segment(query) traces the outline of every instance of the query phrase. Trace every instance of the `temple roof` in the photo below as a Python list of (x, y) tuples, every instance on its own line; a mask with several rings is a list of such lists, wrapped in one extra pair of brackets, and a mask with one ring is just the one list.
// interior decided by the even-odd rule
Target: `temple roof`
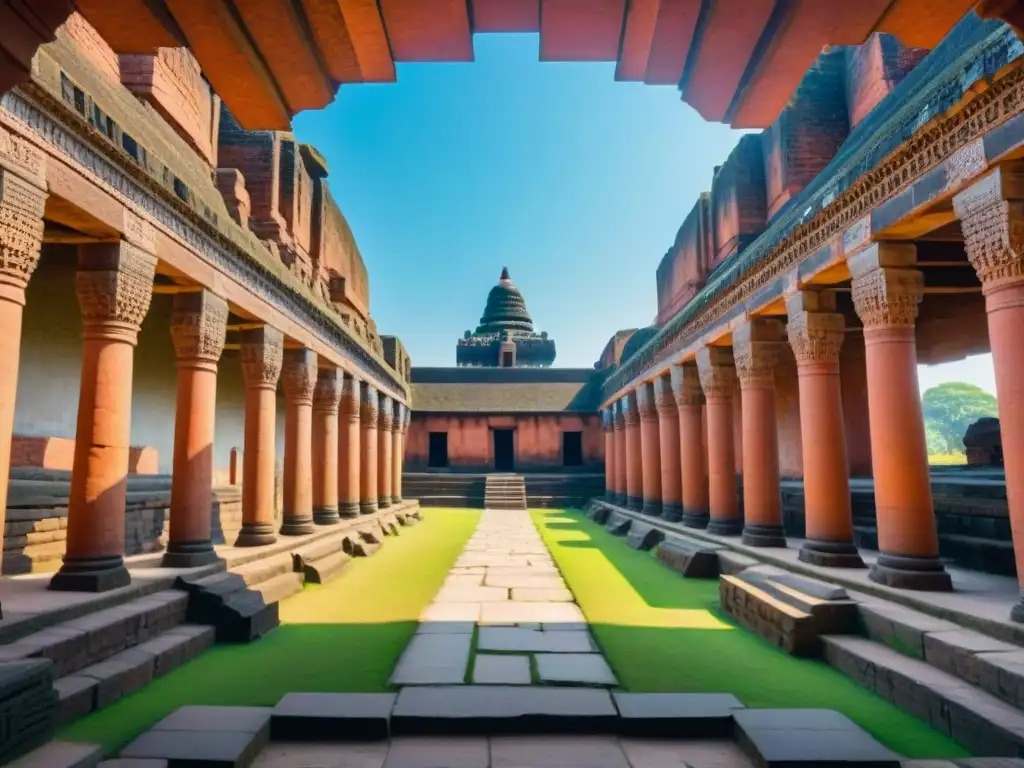
[(489, 292), (484, 312), (474, 335), (495, 334), (503, 331), (532, 333), (534, 329), (533, 322), (525, 306), (525, 300), (517, 287), (511, 280), (507, 266), (503, 268), (498, 282)]
[(414, 368), (411, 376), (412, 406), (416, 412), (503, 413), (593, 413), (598, 410), (603, 374), (592, 369), (490, 368)]

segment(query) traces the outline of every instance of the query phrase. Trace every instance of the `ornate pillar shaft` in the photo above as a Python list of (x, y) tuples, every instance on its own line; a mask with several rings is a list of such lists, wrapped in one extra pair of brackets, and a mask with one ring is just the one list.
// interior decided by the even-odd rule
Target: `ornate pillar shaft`
[(392, 438), (394, 401), (388, 396), (382, 396), (380, 400), (378, 428), (378, 507), (382, 509), (390, 507), (391, 503), (392, 490), (391, 486), (393, 474), (392, 464), (393, 454), (393, 443)]
[(637, 387), (637, 401), (640, 414), (640, 427), (642, 486), (643, 502), (642, 513), (651, 516), (661, 516), (661, 466), (659, 425), (658, 414), (655, 406), (653, 385), (647, 381)]
[(359, 509), (361, 514), (372, 514), (378, 510), (378, 426), (379, 414), (378, 409), (379, 395), (373, 387), (364, 382), (361, 386), (361, 407), (360, 411), (361, 441), (361, 463)]
[(243, 523), (234, 546), (259, 546), (274, 542), (276, 430), (276, 392), (283, 361), (283, 334), (269, 325), (242, 331), (240, 357), (245, 385), (245, 412), (242, 491)]
[[(1000, 432), (1005, 471), (1007, 500), (1019, 583), (1024, 587), (1024, 335), (1021, 330), (1024, 326), (1024, 165), (1014, 164), (999, 167), (991, 174), (954, 198), (954, 209), (961, 221), (967, 254), (981, 281), (986, 305), (990, 347), (994, 366)], [(1011, 617), (1017, 621), (1024, 621), (1024, 591), (1012, 610)]]
[(743, 527), (743, 519), (739, 512), (733, 429), (733, 395), (736, 379), (732, 349), (725, 347), (703, 347), (698, 351), (697, 364), (702, 389), (706, 400), (709, 503), (710, 516), (707, 528), (708, 532), (721, 535), (739, 535)]
[(170, 329), (177, 360), (177, 395), (175, 417), (169, 535), (163, 562), (164, 567), (195, 567), (218, 560), (212, 544), (213, 456), (218, 364), (224, 347), (228, 308), (225, 300), (205, 289), (175, 295)]
[(878, 536), (880, 555), (870, 574), (872, 579), (891, 586), (946, 591), (952, 586), (938, 555), (938, 539), (932, 500), (924, 426), (916, 368), (915, 320), (923, 292), (923, 274), (911, 268), (917, 259), (914, 244), (876, 243), (849, 259), (854, 305), (864, 327), (868, 391), (869, 420)]
[(316, 525), (332, 525), (340, 522), (338, 507), (339, 437), (339, 404), (342, 392), (343, 373), (332, 366), (319, 369), (313, 396), (312, 455), (313, 509), (313, 520)]
[(627, 468), (625, 418), (621, 400), (612, 405), (615, 458), (614, 462), (615, 474), (615, 503), (624, 506), (628, 504), (627, 489)]
[(404, 404), (396, 402), (394, 406), (394, 411), (392, 439), (393, 444), (392, 455), (392, 480), (391, 499), (393, 504), (398, 504), (402, 502), (402, 476), (404, 460), (404, 437), (408, 426), (409, 410)]
[(670, 372), (672, 390), (678, 413), (679, 450), (681, 474), (681, 502), (683, 510), (682, 520), (685, 526), (695, 528), (706, 528), (709, 522), (709, 504), (707, 466), (704, 442), (704, 406), (705, 400), (696, 364), (691, 362), (672, 366)]
[(76, 290), (83, 317), (83, 359), (68, 516), (67, 547), (63, 566), (50, 582), (51, 589), (82, 591), (104, 591), (130, 584), (130, 576), (122, 561), (125, 549), (125, 505), (129, 454), (134, 351), (140, 326), (150, 306), (156, 262), (154, 255), (124, 240), (115, 244), (88, 245), (79, 247)]
[(797, 362), (803, 465), (806, 539), (798, 556), (802, 561), (818, 565), (840, 567), (865, 567), (853, 543), (852, 511), (839, 362), (839, 353), (844, 337), (845, 320), (842, 314), (836, 312), (835, 294), (830, 291), (805, 291), (794, 294), (787, 301), (788, 319), (787, 334)]
[(19, 366), (25, 289), (38, 264), (44, 227), (43, 216), (47, 194), (45, 190), (44, 156), (29, 149), (37, 174), (35, 180), (30, 182), (3, 167), (2, 161), (13, 148), (12, 139), (0, 128), (0, 531), (5, 524), (10, 462)]
[(615, 457), (614, 434), (614, 418), (611, 408), (605, 408), (601, 410), (602, 428), (604, 439), (605, 467), (605, 500), (615, 503)]
[(678, 411), (672, 387), (670, 375), (665, 374), (654, 381), (654, 396), (658, 419), (662, 509), (661, 516), (668, 521), (677, 522), (681, 520), (683, 515), (681, 469), (681, 453)]
[(643, 503), (642, 446), (642, 439), (640, 429), (640, 415), (638, 410), (637, 395), (635, 391), (623, 397), (621, 401), (623, 411), (625, 440), (626, 488), (626, 506), (630, 509), (638, 512), (642, 510)]
[(282, 377), (285, 400), (285, 443), (282, 522), (280, 531), (281, 535), (303, 535), (314, 532), (313, 511), (312, 442), (313, 422), (313, 397), (318, 375), (318, 359), (316, 353), (308, 349), (290, 349), (285, 352)]
[(733, 330), (733, 345), (734, 359), (741, 390), (741, 400), (744, 519), (743, 542), (751, 546), (768, 547), (786, 547), (786, 542), (782, 524), (780, 479), (774, 371), (783, 344), (784, 330), (781, 321), (764, 318), (754, 318)]
[(340, 516), (346, 518), (358, 517), (360, 510), (361, 480), (361, 431), (360, 427), (361, 397), (361, 382), (345, 373), (339, 409), (338, 453), (339, 470), (338, 475), (338, 507)]

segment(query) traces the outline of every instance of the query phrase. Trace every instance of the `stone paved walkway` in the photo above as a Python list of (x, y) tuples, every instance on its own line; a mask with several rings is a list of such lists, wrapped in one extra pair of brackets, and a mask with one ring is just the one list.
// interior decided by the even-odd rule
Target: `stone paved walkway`
[(437, 685), (470, 684), (604, 686), (617, 686), (616, 678), (591, 637), (586, 620), (557, 569), (528, 512), (521, 510), (485, 510), (476, 530), (434, 600), (421, 616), (419, 630), (407, 647), (390, 680), (395, 685)]

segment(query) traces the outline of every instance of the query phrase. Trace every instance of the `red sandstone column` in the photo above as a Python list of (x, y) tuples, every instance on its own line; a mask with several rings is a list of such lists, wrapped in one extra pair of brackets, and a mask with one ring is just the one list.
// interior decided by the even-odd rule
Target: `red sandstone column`
[(758, 547), (786, 547), (781, 515), (781, 497), (774, 371), (783, 343), (784, 326), (780, 321), (766, 318), (752, 318), (732, 331), (735, 366), (741, 389), (741, 403), (744, 518), (743, 543)]
[(669, 522), (677, 522), (682, 519), (683, 511), (681, 496), (681, 464), (679, 418), (669, 373), (654, 380), (654, 398), (658, 416), (658, 426), (660, 465), (660, 480), (662, 504), (662, 517)]
[(637, 389), (637, 402), (641, 420), (640, 424), (643, 501), (642, 514), (659, 517), (662, 511), (661, 502), (661, 466), (659, 424), (658, 414), (655, 403), (653, 384), (644, 381)]
[(799, 554), (799, 560), (817, 565), (839, 567), (865, 567), (854, 545), (847, 451), (840, 379), (839, 354), (844, 337), (845, 318), (836, 311), (835, 294), (830, 291), (799, 291), (787, 300), (788, 319), (787, 334), (797, 362), (802, 444), (806, 539)]
[[(30, 182), (0, 167), (0, 532), (5, 525), (6, 507), (22, 330), (22, 318), (27, 284), (38, 263), (44, 227), (43, 218), (46, 196), (42, 156), (35, 152), (31, 157), (37, 158), (39, 176)], [(0, 128), (0, 159), (11, 148), (10, 137)]]
[(212, 544), (213, 452), (218, 364), (224, 347), (228, 308), (225, 300), (205, 289), (175, 295), (170, 330), (177, 357), (177, 388), (168, 545), (162, 561), (164, 567), (196, 567), (218, 560)]
[(951, 590), (951, 580), (940, 561), (917, 372), (915, 321), (923, 290), (923, 275), (912, 267), (916, 260), (916, 247), (908, 243), (877, 243), (848, 259), (855, 308), (864, 326), (870, 431), (878, 537), (880, 554), (870, 573), (871, 579), (890, 586), (926, 590)]
[(698, 351), (697, 360), (700, 381), (706, 402), (709, 502), (710, 517), (707, 529), (709, 533), (724, 535), (739, 535), (743, 528), (743, 518), (739, 512), (733, 429), (733, 394), (736, 378), (732, 350), (727, 347), (703, 347)]
[(360, 437), (361, 451), (360, 499), (359, 506), (360, 514), (372, 514), (378, 510), (378, 492), (377, 488), (378, 472), (378, 392), (364, 381), (361, 386), (361, 407), (360, 411), (361, 433)]
[(282, 376), (285, 399), (285, 448), (283, 480), (283, 507), (281, 535), (303, 535), (314, 532), (312, 457), (313, 397), (318, 375), (318, 359), (316, 353), (308, 349), (290, 349), (285, 352)]
[(696, 364), (690, 361), (681, 365), (672, 365), (670, 372), (672, 389), (678, 413), (679, 448), (681, 472), (682, 521), (685, 526), (695, 528), (706, 528), (709, 522), (708, 476), (704, 441), (704, 397)]
[(626, 500), (626, 504), (629, 509), (638, 512), (642, 510), (643, 502), (642, 449), (642, 439), (640, 429), (640, 417), (636, 392), (630, 392), (621, 399), (625, 425)]
[(360, 511), (361, 475), (361, 435), (360, 422), (361, 400), (360, 394), (361, 384), (359, 380), (345, 373), (339, 411), (338, 456), (339, 465), (338, 482), (338, 506), (340, 516), (346, 518), (358, 517)]
[(391, 503), (392, 460), (393, 446), (392, 439), (393, 417), (393, 399), (388, 396), (381, 396), (380, 401), (378, 428), (378, 508), (383, 509), (390, 507)]
[(602, 430), (604, 434), (605, 456), (605, 484), (606, 488), (605, 499), (610, 502), (614, 503), (616, 494), (615, 483), (615, 456), (614, 433), (614, 420), (612, 408), (605, 408), (601, 410), (602, 424)]
[(332, 366), (319, 369), (313, 396), (313, 441), (312, 460), (313, 496), (313, 520), (316, 525), (333, 525), (341, 521), (338, 510), (339, 470), (338, 460), (339, 442), (339, 403), (342, 391), (343, 373)]
[(621, 506), (627, 506), (627, 472), (625, 419), (622, 401), (617, 401), (612, 407), (614, 432), (615, 454), (615, 503)]
[(397, 505), (402, 502), (402, 476), (404, 460), (404, 436), (407, 430), (409, 415), (408, 407), (401, 403), (396, 402), (394, 406), (394, 417), (392, 427), (392, 440), (393, 444), (392, 455), (392, 503)]
[(277, 539), (274, 530), (275, 506), (276, 409), (276, 392), (283, 361), (283, 334), (269, 325), (242, 331), (240, 357), (246, 389), (242, 490), (243, 522), (234, 546), (259, 546), (272, 543)]
[[(1024, 587), (1024, 329), (1024, 254), (1020, 247), (1021, 231), (1024, 227), (1024, 167), (1017, 163), (998, 167), (994, 172), (954, 198), (954, 209), (961, 221), (967, 254), (981, 281), (987, 310), (989, 337), (996, 382), (999, 422), (1005, 471), (1006, 489), (1019, 583)], [(1014, 621), (1024, 621), (1024, 590), (1011, 612)]]
[(83, 336), (83, 360), (68, 515), (67, 548), (63, 566), (50, 582), (50, 589), (98, 592), (125, 586), (132, 581), (122, 559), (125, 551), (125, 506), (129, 453), (134, 350), (142, 320), (149, 309), (156, 264), (155, 256), (125, 241), (114, 244), (89, 245), (79, 247), (76, 290), (84, 321)]

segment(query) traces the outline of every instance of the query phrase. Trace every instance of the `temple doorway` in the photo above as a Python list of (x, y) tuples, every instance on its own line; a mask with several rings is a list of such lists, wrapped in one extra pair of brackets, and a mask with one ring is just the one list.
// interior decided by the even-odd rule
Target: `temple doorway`
[(503, 471), (510, 471), (514, 469), (514, 430), (510, 429), (495, 429), (493, 432), (494, 466), (496, 470)]
[(448, 453), (447, 432), (429, 432), (428, 460), (428, 467), (448, 467)]
[(582, 432), (578, 431), (562, 432), (562, 444), (563, 465), (569, 467), (575, 467), (582, 466), (583, 462), (582, 439)]

